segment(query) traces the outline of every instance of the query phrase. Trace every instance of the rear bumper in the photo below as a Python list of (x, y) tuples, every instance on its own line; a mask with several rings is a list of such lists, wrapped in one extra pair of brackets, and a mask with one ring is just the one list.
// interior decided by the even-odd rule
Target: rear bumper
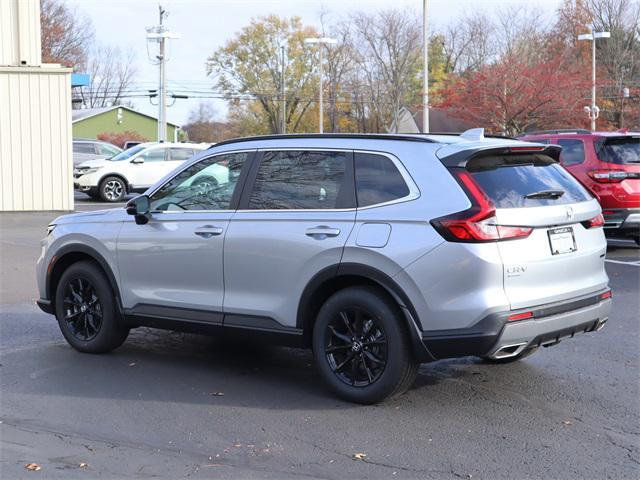
[[(488, 356), (494, 358), (505, 358), (516, 355), (526, 348), (555, 343), (564, 338), (573, 336), (577, 333), (599, 330), (607, 320), (611, 307), (611, 298), (602, 299), (602, 296), (611, 290), (607, 288), (598, 292), (564, 301), (532, 307), (525, 310), (518, 310), (495, 313), (488, 316), (469, 328), (435, 332), (424, 332), (422, 340), (431, 354), (438, 359), (473, 355), (478, 356)], [(508, 322), (508, 316), (526, 312), (534, 314), (531, 319)]]
[(605, 219), (605, 223), (604, 227), (607, 234), (636, 236), (640, 235), (640, 209), (606, 209), (603, 213)]

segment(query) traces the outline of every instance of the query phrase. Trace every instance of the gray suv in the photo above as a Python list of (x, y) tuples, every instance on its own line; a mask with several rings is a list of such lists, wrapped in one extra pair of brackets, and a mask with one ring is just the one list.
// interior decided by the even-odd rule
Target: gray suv
[(63, 335), (76, 350), (92, 353), (109, 352), (124, 343), (130, 329), (141, 326), (238, 336), (311, 349), (323, 379), (342, 399), (369, 404), (403, 392), (412, 384), (420, 363), (446, 358), (473, 355), (498, 363), (512, 362), (578, 333), (598, 331), (608, 319), (612, 299), (604, 266), (606, 248), (599, 202), (557, 163), (560, 147), (485, 136), (480, 128), (460, 135), (376, 135), (350, 134), (267, 136), (222, 142), (201, 153), (122, 208), (61, 216), (50, 225), (37, 266), (41, 309), (56, 316)]

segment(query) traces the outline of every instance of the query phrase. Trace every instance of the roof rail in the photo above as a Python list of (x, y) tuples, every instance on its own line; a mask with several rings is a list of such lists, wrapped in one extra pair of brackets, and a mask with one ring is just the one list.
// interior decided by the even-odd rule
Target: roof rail
[(305, 133), (301, 134), (278, 134), (254, 136), (236, 138), (227, 140), (217, 143), (209, 148), (231, 144), (252, 141), (287, 139), (324, 139), (329, 138), (352, 139), (394, 140), (400, 140), (431, 143), (436, 143), (435, 141), (424, 136), (413, 134), (384, 134), (348, 133), (328, 133), (318, 134)]
[[(462, 132), (430, 132), (428, 133), (420, 133), (415, 135), (428, 135), (449, 136), (461, 136)], [(517, 138), (509, 136), (497, 134), (490, 134), (484, 133), (484, 138), (491, 138), (504, 139), (513, 140)]]
[(589, 134), (593, 133), (589, 130), (578, 128), (570, 128), (566, 129), (556, 129), (550, 130), (530, 131), (524, 132), (517, 137), (529, 135), (552, 134), (572, 133), (575, 134)]

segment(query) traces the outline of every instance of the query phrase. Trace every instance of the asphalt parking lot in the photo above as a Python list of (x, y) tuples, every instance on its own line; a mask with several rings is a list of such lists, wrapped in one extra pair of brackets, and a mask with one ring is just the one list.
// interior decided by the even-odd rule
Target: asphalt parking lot
[[(0, 213), (0, 477), (5, 478), (116, 478), (124, 476), (178, 478), (465, 478), (469, 479), (580, 478), (640, 478), (640, 249), (630, 242), (611, 241), (606, 265), (614, 292), (614, 307), (609, 322), (602, 332), (581, 335), (511, 365), (488, 365), (472, 357), (424, 364), (413, 388), (400, 398), (376, 406), (362, 407), (335, 400), (320, 381), (308, 351), (223, 342), (208, 337), (144, 329), (133, 331), (125, 345), (112, 354), (96, 356), (78, 354), (66, 344), (53, 318), (39, 311), (33, 303), (36, 296), (34, 266), (46, 225), (58, 213)], [(105, 208), (77, 196), (78, 210)], [(25, 464), (33, 462), (42, 468), (37, 472), (26, 471)]]

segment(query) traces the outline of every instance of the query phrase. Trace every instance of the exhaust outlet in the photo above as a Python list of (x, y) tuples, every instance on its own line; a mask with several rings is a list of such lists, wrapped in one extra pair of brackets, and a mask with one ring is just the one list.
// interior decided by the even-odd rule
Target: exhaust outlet
[(608, 319), (609, 318), (603, 318), (598, 324), (595, 330), (597, 332), (601, 331), (604, 327)]
[(528, 344), (528, 342), (521, 343), (505, 345), (501, 347), (493, 353), (490, 357), (494, 359), (500, 359), (512, 357), (517, 355), (523, 351)]

